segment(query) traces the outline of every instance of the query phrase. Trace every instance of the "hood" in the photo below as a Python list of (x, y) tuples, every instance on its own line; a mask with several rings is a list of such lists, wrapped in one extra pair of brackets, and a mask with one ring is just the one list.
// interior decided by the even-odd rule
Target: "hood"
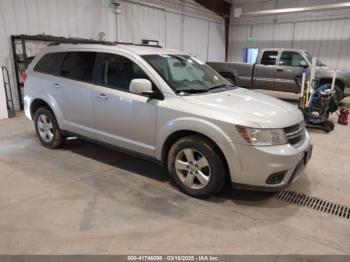
[[(318, 70), (317, 74), (318, 73), (330, 75), (334, 76), (333, 75), (333, 73), (335, 69), (327, 66), (319, 66), (321, 67), (317, 67), (317, 72)], [(343, 76), (347, 78), (350, 78), (350, 72), (338, 69), (336, 69), (337, 75), (338, 76)]]
[(209, 116), (224, 119), (234, 124), (242, 125), (251, 127), (270, 128), (281, 128), (290, 126), (299, 123), (303, 120), (303, 115), (296, 105), (292, 105), (279, 99), (274, 98), (270, 96), (241, 88), (237, 88), (232, 90), (221, 92), (189, 96), (183, 98), (188, 102), (200, 107), (202, 107), (196, 110), (201, 110), (201, 114), (205, 114)]
[(344, 73), (350, 73), (340, 69), (336, 69), (328, 66), (320, 66), (316, 68), (319, 69), (327, 71), (332, 71), (332, 73), (335, 69), (337, 72)]

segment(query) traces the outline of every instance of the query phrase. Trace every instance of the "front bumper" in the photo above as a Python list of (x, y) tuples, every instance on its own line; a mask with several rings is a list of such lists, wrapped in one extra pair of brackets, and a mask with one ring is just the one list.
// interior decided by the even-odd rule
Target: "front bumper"
[(30, 110), (30, 107), (32, 100), (29, 96), (25, 95), (24, 98), (24, 110), (25, 114), (28, 119), (33, 121)]
[[(235, 174), (231, 174), (231, 180), (234, 187), (241, 188), (265, 191), (275, 191), (290, 185), (302, 176), (307, 163), (311, 156), (312, 150), (309, 133), (305, 132), (305, 139), (302, 144), (297, 147), (294, 147), (289, 144), (277, 146), (261, 147), (257, 147), (246, 145), (235, 145), (237, 152), (239, 155), (240, 171)], [(270, 182), (269, 177), (278, 173), (280, 179)]]
[(344, 90), (344, 95), (346, 96), (350, 96), (350, 85), (349, 87), (345, 87)]

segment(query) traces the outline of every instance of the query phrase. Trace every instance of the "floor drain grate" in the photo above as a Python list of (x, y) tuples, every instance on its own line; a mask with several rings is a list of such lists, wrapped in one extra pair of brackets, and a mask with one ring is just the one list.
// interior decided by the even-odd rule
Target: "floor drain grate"
[(350, 207), (345, 206), (334, 203), (324, 200), (323, 200), (303, 194), (285, 190), (281, 190), (273, 195), (273, 198), (276, 199), (293, 204), (295, 204), (299, 206), (303, 206), (309, 208), (322, 212), (330, 214), (347, 219), (350, 219)]

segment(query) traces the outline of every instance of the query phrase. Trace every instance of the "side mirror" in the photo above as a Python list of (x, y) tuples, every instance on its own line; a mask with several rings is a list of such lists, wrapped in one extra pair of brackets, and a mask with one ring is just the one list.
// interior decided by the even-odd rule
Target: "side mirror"
[(130, 84), (129, 89), (130, 92), (136, 94), (142, 95), (143, 94), (147, 94), (152, 92), (152, 84), (149, 80), (145, 79), (133, 79)]
[(301, 60), (299, 64), (301, 67), (306, 68), (309, 66), (307, 62), (305, 60)]
[(144, 95), (148, 96), (149, 98), (154, 99), (163, 100), (164, 98), (163, 94), (159, 92), (156, 92), (152, 90), (152, 84), (149, 80), (145, 79), (133, 79), (130, 84), (129, 89), (130, 92), (135, 94)]

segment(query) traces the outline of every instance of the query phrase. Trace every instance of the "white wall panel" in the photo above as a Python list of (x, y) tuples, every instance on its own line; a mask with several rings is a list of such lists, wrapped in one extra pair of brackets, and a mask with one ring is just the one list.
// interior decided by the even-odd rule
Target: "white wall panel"
[(187, 52), (194, 56), (196, 56), (203, 61), (207, 61), (208, 51), (208, 41), (209, 27), (209, 23), (210, 22), (190, 17), (185, 17), (184, 24), (184, 38), (183, 49)]
[(350, 68), (349, 63), (350, 55), (347, 51), (350, 36), (348, 24), (350, 23), (350, 19), (345, 20), (320, 21), (296, 23), (294, 43), (295, 48), (306, 49), (315, 56), (318, 56), (322, 61), (331, 66), (338, 67), (344, 67), (348, 69)]
[(182, 25), (183, 16), (178, 14), (170, 13), (166, 12), (166, 21), (165, 19), (166, 26), (166, 30), (165, 32), (166, 36), (166, 40), (165, 47), (168, 48), (172, 49), (181, 50), (183, 49), (183, 44), (182, 46), (183, 40), (183, 23)]
[(223, 24), (210, 22), (209, 25), (209, 41), (208, 52), (208, 56), (207, 60), (210, 61), (221, 61), (219, 62), (225, 61), (225, 29)]
[(337, 67), (341, 69), (342, 68), (350, 68), (350, 42), (350, 19), (345, 19), (341, 22), (343, 22), (342, 27), (342, 32), (341, 34), (342, 36), (340, 40), (339, 57), (338, 55), (339, 58), (337, 62)]
[(273, 37), (274, 27), (273, 25), (268, 25), (262, 24), (264, 25), (254, 25), (252, 30), (253, 42), (254, 47), (261, 48), (265, 47), (266, 46), (271, 46), (273, 41)]
[(229, 50), (229, 61), (242, 62), (243, 62), (242, 52), (243, 48), (248, 47), (255, 47), (254, 45), (250, 44), (247, 42), (247, 38), (251, 33), (252, 28), (248, 25), (244, 25), (246, 26), (231, 26), (230, 29)]
[(294, 24), (292, 23), (284, 23), (280, 24), (276, 24), (274, 25), (273, 38), (273, 42), (272, 40), (273, 47), (279, 48), (277, 47), (286, 48), (292, 48), (293, 33), (294, 29)]
[(0, 70), (0, 120), (8, 117), (7, 107), (5, 91), (3, 81), (3, 77), (1, 71), (1, 67)]
[(120, 41), (140, 43), (141, 39), (145, 39), (158, 40), (160, 45), (165, 45), (165, 15), (163, 11), (157, 9), (149, 8), (144, 6), (126, 3), (123, 3), (121, 7), (121, 13), (118, 17), (118, 21), (119, 39)]

